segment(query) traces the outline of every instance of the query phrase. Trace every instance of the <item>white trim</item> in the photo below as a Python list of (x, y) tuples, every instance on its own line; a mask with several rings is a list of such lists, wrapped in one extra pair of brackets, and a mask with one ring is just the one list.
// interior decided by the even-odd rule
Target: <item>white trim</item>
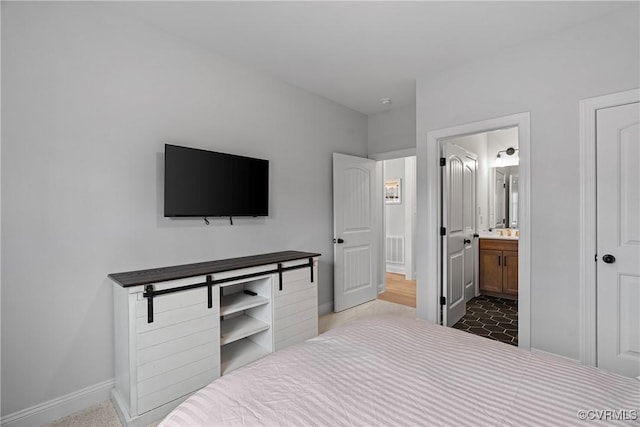
[(417, 274), (417, 317), (438, 323), (440, 316), (439, 298), (440, 294), (439, 284), (442, 273), (439, 260), (441, 256), (439, 229), (439, 203), (440, 191), (439, 154), (438, 150), (439, 140), (518, 126), (520, 169), (520, 224), (519, 253), (519, 308), (518, 313), (519, 335), (519, 344), (521, 348), (529, 349), (531, 344), (531, 319), (530, 270), (531, 254), (530, 250), (531, 234), (530, 209), (530, 114), (526, 112), (513, 115), (428, 132), (426, 140), (419, 140), (417, 144), (418, 163), (417, 168), (418, 209)]
[(405, 181), (404, 186), (405, 214), (405, 250), (404, 254), (405, 266), (405, 278), (408, 280), (415, 280), (415, 273), (414, 250), (416, 243), (415, 224), (416, 202), (416, 168), (415, 149), (412, 157), (405, 157)]
[(0, 424), (4, 427), (18, 427), (22, 426), (27, 427), (37, 426), (48, 423), (76, 412), (85, 409), (90, 406), (109, 400), (110, 396), (110, 391), (115, 387), (115, 379), (110, 379), (100, 383), (81, 389), (63, 396), (25, 409), (2, 417)]
[(126, 409), (127, 407), (117, 390), (113, 389), (111, 392), (111, 401), (121, 424), (125, 427), (144, 427), (164, 419), (171, 411), (195, 393), (193, 392), (173, 400), (139, 415), (132, 417), (130, 417)]
[(386, 257), (386, 228), (384, 194), (384, 164), (380, 161), (376, 161), (375, 172), (376, 183), (375, 188), (374, 213), (374, 217), (376, 221), (374, 225), (374, 236), (373, 240), (376, 242), (377, 250), (373, 259), (385, 262), (378, 264), (373, 268), (375, 275), (374, 279), (378, 284), (378, 293), (379, 293), (381, 284), (386, 291), (386, 273), (385, 269)]
[(380, 251), (377, 258), (378, 262), (378, 294), (386, 291), (386, 221), (386, 205), (384, 201), (384, 191), (385, 169), (385, 162), (377, 159), (377, 170), (379, 170), (379, 180), (380, 190), (379, 197), (376, 198), (376, 211), (378, 212), (380, 219), (378, 230), (375, 232), (379, 232), (378, 238)]
[(397, 159), (407, 157), (416, 156), (417, 152), (416, 148), (410, 148), (406, 149), (380, 153), (369, 154), (368, 157), (370, 159), (379, 161)]
[(406, 271), (405, 266), (404, 264), (397, 264), (387, 263), (386, 266), (386, 272), (391, 273), (406, 275)]
[(333, 301), (319, 305), (318, 310), (318, 315), (321, 316), (328, 314), (333, 313)]
[[(1, 323), (2, 316), (1, 313), (1, 309), (2, 305), (1, 301), (2, 287), (2, 282), (1, 265), (0, 267), (0, 331), (2, 330)], [(0, 402), (2, 402), (2, 369), (0, 369)], [(0, 224), (2, 224), (2, 198), (0, 193)], [(2, 345), (2, 341), (0, 338), (0, 368), (2, 365), (2, 353), (1, 349)], [(0, 137), (0, 164), (1, 166), (1, 161), (2, 143)], [(0, 82), (1, 80), (2, 69), (1, 64), (1, 55), (0, 57)], [(0, 243), (2, 240), (1, 235), (1, 231), (2, 227), (0, 227)], [(1, 23), (2, 13), (0, 7), (0, 21)], [(1, 243), (0, 246), (0, 260), (2, 259), (1, 252)], [(0, 99), (2, 99), (1, 94), (2, 90), (0, 86)], [(0, 122), (0, 135), (2, 135), (1, 130), (2, 126)], [(1, 105), (0, 108), (0, 117), (2, 117), (1, 110)], [(0, 178), (0, 189), (2, 188)], [(0, 420), (0, 424), (2, 423)], [(1, 172), (0, 175), (1, 178)]]
[(580, 254), (579, 268), (580, 316), (580, 358), (581, 362), (590, 366), (597, 366), (596, 301), (596, 265), (594, 258), (597, 252), (596, 227), (596, 114), (597, 110), (640, 101), (640, 88), (627, 91), (586, 99), (580, 101), (580, 149), (579, 153), (580, 163)]
[(570, 361), (574, 363), (580, 363), (580, 360), (575, 359), (567, 356), (557, 354), (534, 348), (530, 349), (532, 353), (537, 353), (545, 356), (557, 358), (564, 360)]

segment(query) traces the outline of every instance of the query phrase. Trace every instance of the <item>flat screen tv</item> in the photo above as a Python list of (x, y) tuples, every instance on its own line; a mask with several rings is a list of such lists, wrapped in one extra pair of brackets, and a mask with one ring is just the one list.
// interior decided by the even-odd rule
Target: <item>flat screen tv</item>
[(205, 217), (268, 216), (269, 162), (265, 160), (180, 146), (165, 144), (164, 214), (165, 217)]

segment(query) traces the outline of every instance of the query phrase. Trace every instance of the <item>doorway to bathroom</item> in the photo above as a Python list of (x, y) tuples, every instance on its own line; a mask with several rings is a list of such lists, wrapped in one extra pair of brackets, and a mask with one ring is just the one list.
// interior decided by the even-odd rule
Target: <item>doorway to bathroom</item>
[(442, 197), (441, 215), (442, 231), (443, 311), (443, 323), (466, 332), (518, 346), (518, 198), (519, 160), (518, 127), (512, 127), (440, 140)]
[[(417, 299), (417, 316), (430, 321), (452, 326), (449, 316), (449, 289), (446, 276), (448, 267), (445, 262), (448, 258), (445, 251), (446, 231), (443, 236), (443, 171), (441, 150), (443, 143), (456, 138), (512, 128), (517, 129), (518, 141), (519, 175), (517, 183), (518, 189), (517, 194), (518, 234), (516, 244), (518, 249), (517, 290), (518, 303), (517, 310), (517, 343), (519, 347), (529, 349), (531, 340), (530, 255), (530, 114), (526, 112), (451, 127), (428, 132), (425, 139), (418, 139), (417, 150), (418, 172), (417, 189), (418, 197), (417, 201), (418, 211), (417, 253), (419, 261), (417, 265), (418, 288)], [(484, 228), (481, 223), (488, 224), (489, 206), (472, 216), (478, 224), (471, 245), (476, 256), (472, 258), (478, 262), (473, 268), (476, 291), (476, 296), (480, 295), (480, 231), (489, 232), (489, 227)], [(508, 234), (507, 227), (497, 231), (492, 227), (491, 233)], [(505, 254), (501, 250), (500, 267), (503, 267)], [(498, 153), (488, 153), (484, 155), (498, 159)], [(507, 266), (513, 267), (512, 258), (507, 258)], [(466, 236), (462, 234), (460, 245), (462, 246)], [(482, 187), (489, 193), (488, 185)], [(485, 312), (496, 311), (485, 308)], [(505, 154), (500, 152), (501, 160)], [(517, 233), (512, 229), (512, 236)], [(497, 255), (495, 261), (497, 266), (498, 260)]]

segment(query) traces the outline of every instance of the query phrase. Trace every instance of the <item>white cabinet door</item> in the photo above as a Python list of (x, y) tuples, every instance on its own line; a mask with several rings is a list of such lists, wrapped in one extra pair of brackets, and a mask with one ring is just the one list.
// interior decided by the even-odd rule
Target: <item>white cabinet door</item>
[[(203, 287), (154, 298), (154, 321), (149, 323), (147, 317), (147, 299), (143, 297), (142, 292), (137, 292), (133, 309), (135, 313), (134, 333), (135, 347), (132, 351), (132, 376), (135, 400), (131, 403), (134, 414), (142, 414), (188, 394), (205, 386), (220, 376), (219, 317), (219, 292), (217, 287), (213, 288), (213, 308), (208, 308), (207, 301), (208, 288)], [(171, 282), (176, 286), (197, 282), (197, 278)]]
[(283, 273), (282, 290), (277, 285), (274, 290), (274, 345), (276, 351), (294, 344), (301, 342), (318, 335), (318, 327), (317, 270), (317, 260), (314, 260), (313, 282), (311, 282), (311, 273), (308, 267), (289, 271)]
[(597, 246), (598, 253), (597, 276), (597, 359), (599, 367), (633, 377), (640, 375), (640, 126), (639, 121), (640, 113), (639, 102), (615, 107), (602, 109), (597, 112)]

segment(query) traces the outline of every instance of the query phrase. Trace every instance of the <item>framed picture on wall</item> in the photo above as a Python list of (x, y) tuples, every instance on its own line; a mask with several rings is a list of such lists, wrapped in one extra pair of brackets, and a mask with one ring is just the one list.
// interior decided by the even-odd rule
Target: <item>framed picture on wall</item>
[(401, 179), (389, 179), (385, 181), (385, 204), (401, 204)]

